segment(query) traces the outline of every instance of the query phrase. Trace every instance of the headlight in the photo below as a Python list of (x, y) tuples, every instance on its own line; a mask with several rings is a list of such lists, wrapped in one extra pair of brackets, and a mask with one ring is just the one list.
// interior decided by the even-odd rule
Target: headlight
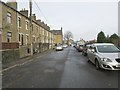
[(102, 58), (101, 60), (105, 62), (112, 62), (110, 59), (106, 58)]

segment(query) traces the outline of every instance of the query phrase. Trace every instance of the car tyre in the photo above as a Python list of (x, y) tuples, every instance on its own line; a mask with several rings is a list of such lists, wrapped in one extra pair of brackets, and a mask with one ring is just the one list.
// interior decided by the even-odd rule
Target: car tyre
[(90, 62), (89, 58), (87, 61), (88, 62)]
[(87, 54), (84, 55), (87, 56)]
[(82, 54), (83, 55), (84, 55), (83, 51)]
[(97, 70), (100, 70), (100, 68), (98, 60), (95, 61), (95, 66)]
[(84, 56), (87, 56), (86, 52), (85, 54), (84, 52)]

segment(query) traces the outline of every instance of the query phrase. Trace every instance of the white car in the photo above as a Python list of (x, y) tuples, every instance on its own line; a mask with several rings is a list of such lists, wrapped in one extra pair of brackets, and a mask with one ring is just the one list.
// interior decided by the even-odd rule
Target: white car
[(102, 67), (102, 69), (113, 70), (120, 70), (120, 51), (114, 44), (108, 43), (98, 43), (94, 44), (90, 45), (90, 46), (87, 50), (88, 61), (90, 61), (94, 64), (95, 64), (97, 70), (101, 69)]
[(63, 48), (67, 48), (69, 46), (65, 44), (64, 43)]
[(61, 50), (62, 51), (63, 50), (63, 46), (62, 45), (58, 45), (57, 47), (56, 45), (56, 51), (60, 51)]

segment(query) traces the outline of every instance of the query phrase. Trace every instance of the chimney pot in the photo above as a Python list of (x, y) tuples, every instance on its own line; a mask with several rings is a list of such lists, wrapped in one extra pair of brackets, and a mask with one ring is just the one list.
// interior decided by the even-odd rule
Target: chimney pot
[(28, 17), (28, 10), (25, 10), (25, 8), (21, 10), (20, 13), (21, 13)]

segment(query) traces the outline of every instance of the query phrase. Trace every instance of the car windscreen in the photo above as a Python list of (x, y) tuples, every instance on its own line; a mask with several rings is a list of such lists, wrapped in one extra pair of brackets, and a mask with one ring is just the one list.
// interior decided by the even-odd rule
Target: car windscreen
[(62, 47), (62, 45), (57, 45), (57, 47)]
[(79, 45), (80, 47), (84, 47), (84, 45)]
[(120, 52), (120, 51), (116, 46), (112, 45), (101, 45), (97, 46), (98, 51), (104, 53), (109, 53), (116, 52)]

